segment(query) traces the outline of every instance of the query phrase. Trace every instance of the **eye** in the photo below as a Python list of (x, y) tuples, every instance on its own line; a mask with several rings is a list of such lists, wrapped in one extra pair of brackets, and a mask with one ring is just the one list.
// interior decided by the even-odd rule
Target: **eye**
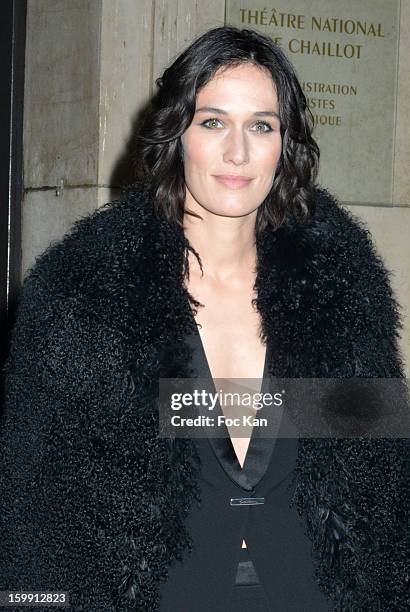
[(220, 127), (216, 124), (220, 124), (221, 126), (219, 119), (215, 118), (210, 118), (201, 123), (201, 125), (209, 129), (214, 129)]
[(254, 127), (257, 129), (252, 129), (252, 131), (254, 131), (258, 133), (265, 133), (272, 132), (273, 130), (272, 126), (267, 122), (263, 121), (259, 121), (254, 124)]

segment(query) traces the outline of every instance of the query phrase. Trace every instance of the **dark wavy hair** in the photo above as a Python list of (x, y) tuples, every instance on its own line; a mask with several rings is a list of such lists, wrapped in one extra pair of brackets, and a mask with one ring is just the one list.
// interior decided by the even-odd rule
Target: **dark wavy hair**
[(157, 90), (141, 122), (136, 142), (137, 178), (153, 194), (156, 212), (163, 213), (169, 221), (178, 223), (182, 228), (186, 192), (181, 137), (193, 120), (198, 92), (210, 81), (219, 69), (249, 63), (268, 70), (275, 84), (278, 98), (282, 140), (282, 151), (276, 170), (272, 188), (257, 212), (255, 232), (261, 231), (270, 223), (277, 229), (289, 213), (303, 222), (314, 208), (313, 190), (318, 171), (320, 152), (317, 144), (312, 137), (313, 119), (293, 66), (278, 45), (268, 38), (253, 30), (225, 26), (212, 29), (196, 39), (164, 72), (162, 77), (156, 80)]

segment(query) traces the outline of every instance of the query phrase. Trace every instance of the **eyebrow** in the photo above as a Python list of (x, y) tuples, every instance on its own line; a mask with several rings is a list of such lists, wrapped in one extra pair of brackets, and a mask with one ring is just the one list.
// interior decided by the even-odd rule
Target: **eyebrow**
[[(228, 112), (224, 110), (214, 107), (202, 107), (198, 109), (197, 108), (196, 113), (203, 112), (208, 112), (226, 115), (228, 114)], [(257, 117), (262, 116), (266, 116), (273, 117), (279, 120), (280, 119), (279, 114), (273, 111), (257, 111), (252, 114)]]

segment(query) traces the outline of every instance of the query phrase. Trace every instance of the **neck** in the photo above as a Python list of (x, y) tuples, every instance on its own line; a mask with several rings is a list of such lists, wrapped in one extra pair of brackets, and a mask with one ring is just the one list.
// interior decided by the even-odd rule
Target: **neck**
[[(202, 220), (184, 212), (184, 233), (190, 244), (200, 256), (204, 275), (211, 279), (225, 284), (235, 280), (244, 275), (245, 271), (255, 271), (257, 256), (255, 238), (255, 229), (256, 211), (240, 217), (230, 217), (218, 215), (205, 209), (198, 204), (194, 206), (190, 204), (187, 209), (200, 215)], [(199, 263), (194, 254), (190, 252), (189, 257), (190, 272), (201, 274)]]

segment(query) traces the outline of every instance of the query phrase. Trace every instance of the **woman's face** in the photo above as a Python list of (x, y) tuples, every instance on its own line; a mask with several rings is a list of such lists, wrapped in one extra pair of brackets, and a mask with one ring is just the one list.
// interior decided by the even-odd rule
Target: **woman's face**
[(240, 216), (249, 214), (258, 208), (271, 189), (277, 164), (280, 158), (282, 144), (277, 96), (274, 83), (268, 72), (250, 63), (219, 70), (212, 80), (200, 90), (197, 96), (195, 114), (191, 124), (182, 137), (186, 189), (186, 206), (197, 211), (199, 206), (215, 214), (226, 216)]

